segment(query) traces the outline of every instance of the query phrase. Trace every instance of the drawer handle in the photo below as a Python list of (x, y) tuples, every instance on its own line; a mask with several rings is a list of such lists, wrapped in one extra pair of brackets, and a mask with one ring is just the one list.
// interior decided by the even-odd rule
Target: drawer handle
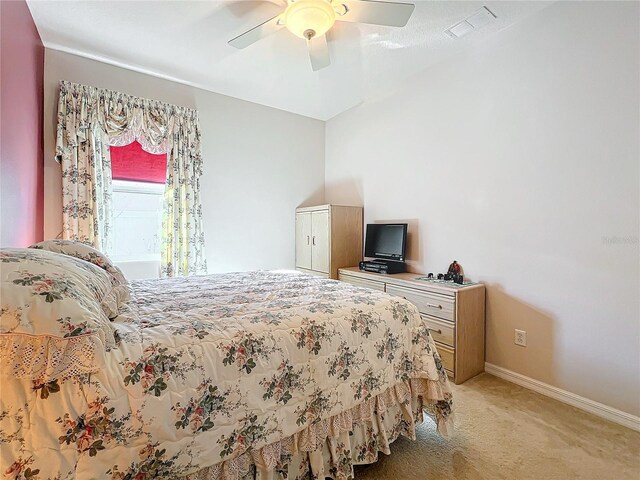
[(427, 329), (430, 331), (441, 335), (442, 334), (442, 330), (440, 329), (437, 330), (430, 328)]
[(442, 305), (438, 305), (427, 303), (426, 306), (428, 307), (441, 309), (443, 308)]

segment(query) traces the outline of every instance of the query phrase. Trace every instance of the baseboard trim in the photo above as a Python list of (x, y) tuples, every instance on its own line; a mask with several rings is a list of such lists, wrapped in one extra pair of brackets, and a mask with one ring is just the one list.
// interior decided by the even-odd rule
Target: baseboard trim
[(640, 417), (625, 412), (556, 387), (509, 370), (490, 363), (485, 363), (485, 371), (490, 374), (557, 400), (575, 407), (605, 419), (640, 432)]

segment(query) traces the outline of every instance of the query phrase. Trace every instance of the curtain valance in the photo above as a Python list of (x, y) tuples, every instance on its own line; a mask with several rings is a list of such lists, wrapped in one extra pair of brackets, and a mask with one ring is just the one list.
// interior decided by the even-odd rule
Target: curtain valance
[(88, 130), (92, 126), (98, 126), (106, 136), (110, 146), (125, 146), (137, 140), (147, 152), (156, 154), (169, 153), (170, 139), (177, 123), (191, 123), (194, 131), (199, 131), (198, 111), (158, 101), (133, 96), (119, 92), (61, 80), (58, 108), (58, 121), (56, 151), (56, 157), (59, 162), (70, 147), (77, 147), (79, 143), (85, 142), (89, 139)]

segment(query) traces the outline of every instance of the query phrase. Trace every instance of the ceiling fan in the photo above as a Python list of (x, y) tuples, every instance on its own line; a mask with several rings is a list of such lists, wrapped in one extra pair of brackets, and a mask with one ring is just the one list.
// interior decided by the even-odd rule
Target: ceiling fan
[(336, 21), (371, 24), (395, 27), (402, 27), (406, 25), (415, 8), (414, 4), (366, 0), (287, 0), (286, 9), (281, 13), (232, 39), (228, 43), (238, 49), (242, 49), (273, 33), (285, 27), (295, 35), (307, 41), (312, 67), (314, 72), (330, 65), (330, 58), (326, 34), (333, 26)]

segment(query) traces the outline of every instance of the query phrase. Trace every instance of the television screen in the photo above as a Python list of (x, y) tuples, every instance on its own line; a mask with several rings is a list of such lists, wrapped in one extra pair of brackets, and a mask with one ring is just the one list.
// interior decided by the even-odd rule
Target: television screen
[(398, 261), (405, 261), (405, 254), (407, 230), (407, 224), (368, 224), (366, 229), (365, 244), (365, 257), (377, 258)]

